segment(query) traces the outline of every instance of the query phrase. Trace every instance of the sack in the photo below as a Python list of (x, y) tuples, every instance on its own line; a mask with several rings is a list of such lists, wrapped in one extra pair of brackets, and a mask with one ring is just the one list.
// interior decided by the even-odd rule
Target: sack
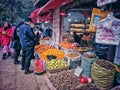
[(82, 57), (81, 66), (83, 69), (83, 74), (87, 76), (87, 77), (91, 77), (91, 67), (94, 61), (99, 59), (98, 58), (97, 56), (94, 58), (87, 58), (83, 56)]
[(97, 60), (93, 62), (95, 63), (92, 64), (91, 75), (93, 80), (95, 84), (96, 85), (102, 90), (110, 90), (112, 88), (113, 84), (114, 77), (115, 73), (115, 68), (111, 69), (107, 69), (103, 67), (96, 63), (99, 61), (101, 61), (104, 65), (105, 66), (109, 66), (107, 65), (108, 63), (110, 68), (111, 66), (114, 67), (112, 63), (108, 61), (102, 60)]

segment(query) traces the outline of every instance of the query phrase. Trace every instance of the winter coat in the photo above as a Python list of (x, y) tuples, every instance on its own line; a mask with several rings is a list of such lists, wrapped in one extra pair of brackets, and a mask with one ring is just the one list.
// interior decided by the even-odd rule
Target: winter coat
[(74, 42), (80, 44), (81, 39), (80, 38), (78, 35), (74, 35)]
[(30, 48), (34, 48), (35, 45), (38, 44), (39, 41), (37, 41), (37, 37), (34, 33), (30, 26), (27, 24), (23, 24), (20, 28), (19, 30), (20, 40), (22, 47), (23, 50), (29, 50)]
[(11, 48), (13, 48), (17, 50), (20, 50), (21, 48), (21, 46), (19, 37), (18, 33), (19, 35), (19, 26), (17, 26), (14, 31), (12, 41)]
[[(0, 37), (1, 41), (0, 39), (2, 45), (4, 46), (8, 46), (10, 43), (12, 39), (13, 33), (14, 32), (13, 28), (7, 29), (6, 32), (3, 26), (1, 29), (0, 27), (0, 35), (1, 39)], [(5, 35), (1, 33), (4, 31), (7, 33)]]

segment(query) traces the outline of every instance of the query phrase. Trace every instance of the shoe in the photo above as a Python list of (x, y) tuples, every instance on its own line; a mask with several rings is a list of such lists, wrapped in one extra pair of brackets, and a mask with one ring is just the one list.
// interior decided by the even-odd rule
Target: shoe
[(21, 70), (22, 70), (26, 69), (22, 67)]
[(2, 57), (2, 60), (5, 60), (6, 58), (7, 57)]
[(29, 74), (33, 73), (33, 70), (25, 70), (25, 74)]
[(6, 55), (8, 54), (4, 53), (3, 54), (2, 59), (5, 60), (6, 59)]
[(17, 61), (13, 63), (16, 65), (21, 63), (19, 62), (21, 61)]
[(11, 54), (12, 53), (8, 52), (7, 57), (11, 56)]
[(14, 57), (14, 55), (11, 55), (12, 60)]

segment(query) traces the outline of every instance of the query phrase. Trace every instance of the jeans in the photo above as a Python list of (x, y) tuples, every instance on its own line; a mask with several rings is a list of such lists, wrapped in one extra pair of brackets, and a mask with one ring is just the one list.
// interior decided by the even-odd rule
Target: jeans
[(21, 49), (15, 49), (14, 60), (14, 62), (17, 62), (18, 60), (18, 58), (20, 54)]
[(22, 68), (26, 69), (24, 70), (29, 70), (30, 65), (32, 57), (34, 53), (34, 48), (29, 48), (28, 50), (24, 50), (23, 48), (22, 53)]

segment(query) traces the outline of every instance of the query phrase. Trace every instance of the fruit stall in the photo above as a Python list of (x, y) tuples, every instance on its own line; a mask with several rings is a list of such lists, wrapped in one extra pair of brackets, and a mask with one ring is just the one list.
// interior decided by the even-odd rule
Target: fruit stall
[[(60, 44), (63, 48), (58, 49), (52, 46), (43, 44), (35, 47), (37, 55), (38, 56), (36, 61), (38, 62), (39, 60), (39, 65), (37, 65), (35, 69), (37, 72), (38, 73), (46, 72), (47, 76), (46, 78), (47, 84), (50, 89), (51, 90), (84, 90), (88, 89), (97, 90), (109, 90), (113, 87), (114, 79), (114, 75), (115, 77), (116, 73), (119, 73), (120, 69), (117, 65), (114, 64), (109, 61), (103, 60), (98, 58), (98, 57), (94, 52), (93, 50), (87, 48), (78, 48), (74, 46), (74, 47), (69, 46), (69, 49), (67, 46), (61, 45), (64, 43)], [(65, 45), (67, 42), (65, 43), (64, 41)], [(81, 50), (83, 49), (83, 51)], [(67, 49), (67, 53), (66, 51)], [(41, 73), (40, 75), (42, 75)]]
[[(120, 82), (120, 66), (106, 59), (100, 58), (100, 55), (96, 53), (98, 51), (96, 50), (95, 49), (95, 45), (93, 45), (93, 41), (97, 44), (103, 44), (118, 45), (119, 43), (119, 35), (118, 37), (120, 25), (116, 25), (116, 23), (120, 23), (120, 20), (116, 19), (113, 15), (113, 13), (109, 13), (108, 11), (103, 12), (103, 11), (97, 8), (93, 8), (91, 19), (91, 21), (89, 25), (89, 29), (85, 32), (94, 32), (95, 40), (93, 40), (94, 38), (90, 35), (86, 34), (82, 36), (80, 45), (76, 44), (73, 40), (68, 37), (67, 37), (58, 44), (52, 45), (52, 39), (51, 41), (49, 37), (45, 38), (44, 43), (41, 44), (35, 47), (36, 55), (36, 62), (37, 64), (35, 70), (39, 73), (46, 72), (47, 76), (46, 79), (48, 87), (49, 85), (50, 90), (118, 90), (115, 88), (119, 88)], [(103, 46), (101, 52), (104, 52), (104, 49), (108, 50)]]

